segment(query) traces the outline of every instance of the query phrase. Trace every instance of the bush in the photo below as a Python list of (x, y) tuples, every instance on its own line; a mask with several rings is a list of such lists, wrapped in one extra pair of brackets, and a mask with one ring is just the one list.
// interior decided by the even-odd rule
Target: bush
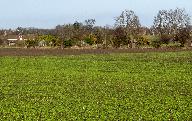
[(51, 46), (56, 47), (54, 46), (59, 46), (59, 41), (58, 37), (51, 35), (40, 35), (38, 38), (39, 41), (45, 41), (46, 46)]
[(168, 46), (166, 47), (173, 48), (177, 48), (181, 47), (181, 44), (177, 42), (172, 43), (168, 44)]
[(52, 46), (55, 47), (56, 46), (60, 46), (61, 42), (58, 38), (54, 38), (56, 39), (51, 39), (53, 40), (49, 43), (51, 47)]
[(94, 43), (94, 41), (90, 38), (86, 38), (85, 37), (84, 42), (90, 45), (93, 45)]
[(176, 34), (174, 39), (175, 41), (180, 43), (181, 45), (179, 46), (183, 47), (184, 47), (184, 46), (188, 39), (189, 41), (190, 37), (190, 30), (186, 29), (188, 28), (182, 28), (184, 29), (180, 29), (178, 33)]
[(70, 38), (69, 40), (65, 40), (64, 39), (63, 44), (65, 48), (73, 46), (73, 42)]
[(0, 45), (3, 45), (4, 42), (1, 38), (0, 41)]
[(144, 36), (136, 36), (135, 38), (137, 42), (136, 44), (139, 46), (143, 46), (148, 45), (150, 44), (149, 40), (150, 41), (149, 37), (151, 36), (144, 35), (146, 36), (142, 35)]
[(114, 37), (113, 46), (115, 47), (119, 47), (122, 45), (120, 44), (127, 45), (130, 43), (130, 37), (127, 37), (127, 35), (124, 29), (125, 28), (119, 27), (115, 29), (114, 32)]
[(154, 37), (152, 38), (151, 39), (151, 44), (154, 48), (158, 48), (161, 47), (162, 42), (160, 40), (158, 37)]
[(38, 46), (38, 40), (26, 40), (25, 43), (25, 45), (28, 47), (26, 48), (33, 47), (35, 48), (35, 46)]
[(118, 39), (114, 39), (113, 43), (113, 47), (117, 48), (121, 46), (121, 40)]
[(16, 42), (16, 45), (19, 47), (24, 47), (25, 45), (25, 41), (24, 40), (20, 40)]
[(172, 36), (167, 34), (164, 34), (160, 36), (160, 40), (162, 44), (169, 44), (169, 42), (174, 38)]

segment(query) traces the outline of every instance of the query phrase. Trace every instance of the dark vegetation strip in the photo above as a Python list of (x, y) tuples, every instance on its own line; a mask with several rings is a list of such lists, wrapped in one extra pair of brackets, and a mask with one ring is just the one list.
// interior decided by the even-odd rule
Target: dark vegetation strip
[(150, 48), (140, 49), (136, 48), (132, 49), (62, 49), (41, 49), (33, 48), (29, 49), (21, 48), (0, 48), (0, 56), (42, 56), (49, 55), (56, 56), (69, 55), (73, 55), (90, 54), (103, 54), (120, 53), (137, 53), (154, 52), (169, 52), (186, 51), (192, 51), (192, 48), (183, 49), (179, 48), (175, 49), (176, 48), (158, 49), (153, 48), (149, 49)]

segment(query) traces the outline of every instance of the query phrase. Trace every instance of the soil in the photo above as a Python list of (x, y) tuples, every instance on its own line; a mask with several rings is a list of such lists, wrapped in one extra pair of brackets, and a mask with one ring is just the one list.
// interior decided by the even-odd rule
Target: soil
[(60, 49), (46, 48), (41, 49), (43, 48), (0, 48), (0, 56), (44, 56), (48, 55), (55, 56), (72, 55), (90, 54), (103, 54), (120, 53), (137, 53), (154, 52), (167, 52), (184, 51), (192, 51), (192, 48), (183, 49), (181, 48), (175, 48), (161, 49), (163, 48), (157, 49), (152, 48), (142, 49), (135, 48), (131, 49)]

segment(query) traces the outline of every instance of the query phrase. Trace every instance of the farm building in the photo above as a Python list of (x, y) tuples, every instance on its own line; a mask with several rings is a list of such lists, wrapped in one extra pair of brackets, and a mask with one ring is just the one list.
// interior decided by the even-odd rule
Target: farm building
[(21, 41), (25, 39), (22, 38), (24, 37), (20, 35), (7, 35), (7, 38), (6, 36), (8, 43), (9, 46), (15, 45), (17, 41)]
[(16, 42), (21, 41), (23, 41), (31, 39), (35, 39), (37, 37), (34, 35), (7, 35), (6, 38), (8, 39), (6, 39), (8, 43), (9, 46), (12, 46), (16, 44)]

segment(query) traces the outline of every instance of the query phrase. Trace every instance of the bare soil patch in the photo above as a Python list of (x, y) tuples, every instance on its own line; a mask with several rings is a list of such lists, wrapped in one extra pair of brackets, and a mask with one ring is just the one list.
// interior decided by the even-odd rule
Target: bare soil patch
[(192, 51), (192, 48), (184, 49), (179, 48), (175, 49), (170, 48), (168, 49), (148, 49), (150, 48), (144, 49), (140, 49), (136, 48), (130, 49), (55, 49), (51, 48), (47, 49), (43, 48), (29, 48), (31, 49), (25, 48), (0, 48), (0, 56), (44, 56), (49, 55), (54, 56), (71, 55), (91, 54), (103, 54), (120, 53), (137, 53), (154, 52), (167, 52), (184, 51)]

